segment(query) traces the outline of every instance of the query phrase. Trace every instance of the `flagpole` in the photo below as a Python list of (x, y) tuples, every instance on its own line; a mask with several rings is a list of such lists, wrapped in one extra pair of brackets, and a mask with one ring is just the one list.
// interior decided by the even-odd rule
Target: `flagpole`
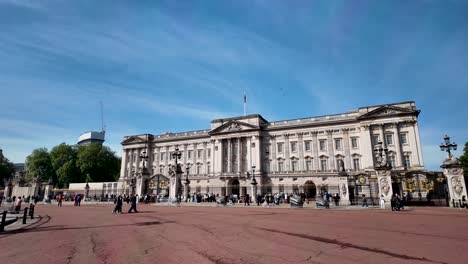
[(244, 116), (246, 116), (246, 95), (244, 91)]

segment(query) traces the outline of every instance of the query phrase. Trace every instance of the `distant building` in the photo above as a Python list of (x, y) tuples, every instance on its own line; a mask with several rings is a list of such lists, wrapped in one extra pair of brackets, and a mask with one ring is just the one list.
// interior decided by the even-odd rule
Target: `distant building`
[(78, 145), (88, 145), (96, 142), (102, 144), (105, 140), (105, 131), (98, 132), (96, 131), (92, 131), (88, 132), (81, 134), (78, 140)]

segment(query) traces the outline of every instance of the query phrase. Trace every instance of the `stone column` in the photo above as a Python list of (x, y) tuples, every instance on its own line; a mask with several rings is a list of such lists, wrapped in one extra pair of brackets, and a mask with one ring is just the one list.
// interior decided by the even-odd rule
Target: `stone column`
[(270, 164), (270, 171), (272, 172), (276, 172), (277, 170), (276, 150), (277, 146), (276, 140), (276, 136), (274, 135), (273, 135), (271, 137), (271, 156), (272, 162)]
[(121, 171), (120, 174), (120, 179), (124, 179), (126, 175), (127, 170), (128, 154), (128, 150), (124, 149), (122, 151)]
[(228, 163), (227, 170), (228, 173), (232, 172), (232, 141), (230, 137), (227, 141), (228, 147), (228, 155), (227, 159)]
[(312, 141), (313, 155), (313, 159), (314, 165), (312, 166), (316, 169), (314, 170), (319, 170), (319, 163), (318, 146), (318, 138), (317, 140), (318, 131), (313, 131), (311, 132), (312, 136)]
[(305, 165), (303, 149), (304, 147), (303, 134), (304, 133), (301, 132), (297, 133), (298, 141), (297, 140), (298, 154), (298, 160), (299, 158), (298, 165), (298, 170), (301, 171), (305, 171)]
[(203, 142), (203, 152), (202, 159), (203, 165), (202, 174), (206, 174), (207, 172), (207, 142)]
[(421, 167), (425, 165), (424, 164), (422, 154), (422, 147), (420, 142), (420, 138), (418, 125), (417, 121), (414, 121), (414, 125), (413, 125), (415, 140), (418, 159), (419, 162), (418, 163)]
[[(50, 199), (49, 198), (50, 192), (53, 188), (53, 184), (51, 180), (48, 180), (50, 181), (46, 184), (45, 189), (43, 202), (46, 203), (51, 203)], [(5, 193), (6, 195), (7, 191), (5, 188)]]
[(331, 168), (333, 170), (337, 170), (336, 166), (335, 165), (335, 160), (334, 151), (332, 133), (333, 135), (333, 130), (328, 130), (326, 131), (327, 135), (328, 146), (329, 160), (329, 168)]
[(373, 168), (374, 167), (373, 156), (374, 156), (373, 152), (373, 148), (371, 140), (371, 129), (370, 125), (364, 124), (365, 125), (361, 125), (360, 147), (360, 149), (362, 157), (362, 168), (364, 169), (369, 168)]
[(285, 171), (289, 171), (293, 170), (291, 168), (290, 152), (289, 134), (283, 134), (284, 140), (284, 158), (286, 161), (284, 165), (285, 167)]
[(449, 203), (450, 207), (459, 207), (463, 196), (468, 197), (466, 187), (466, 185), (464, 180), (463, 167), (461, 163), (457, 158), (452, 157), (445, 160), (441, 166), (447, 179), (448, 191), (449, 191), (450, 199)]
[(345, 169), (349, 170), (354, 168), (351, 168), (351, 158), (350, 147), (349, 128), (344, 128), (343, 130), (342, 128), (343, 138), (344, 152), (345, 156), (344, 161)]
[(241, 142), (240, 138), (237, 138), (237, 147), (238, 145), (237, 152), (237, 163), (238, 161), (237, 169), (238, 173), (241, 172), (241, 167), (242, 169), (241, 162), (242, 164), (241, 152), (242, 154), (241, 149)]
[(138, 173), (140, 172), (140, 148), (139, 148), (137, 149), (136, 150), (136, 163), (135, 172)]
[(395, 159), (395, 166), (398, 168), (403, 166), (402, 159), (402, 147), (400, 142), (399, 131), (399, 123), (396, 122), (392, 124), (392, 131), (394, 136), (395, 146), (395, 150), (396, 154)]
[(247, 143), (247, 171), (249, 171), (250, 172), (252, 164), (253, 164), (252, 144), (252, 142), (251, 137), (247, 137), (246, 139)]
[(383, 146), (384, 146), (388, 145), (386, 143), (385, 137), (384, 124), (378, 124), (379, 128), (379, 133), (380, 137), (379, 135), (381, 142), (382, 140)]
[(261, 153), (260, 149), (261, 149), (259, 136), (253, 136), (252, 140), (255, 145), (255, 147), (253, 147), (254, 157), (253, 162), (254, 160), (254, 164), (256, 167), (256, 173), (259, 175), (261, 175), (262, 169), (262, 162), (260, 161)]
[(391, 170), (389, 169), (376, 169), (378, 185), (379, 193), (378, 198), (378, 202), (380, 205), (380, 200), (383, 194), (383, 197), (385, 201), (385, 208), (389, 208), (391, 207), (390, 203), (392, 194), (393, 194), (392, 186), (391, 181)]

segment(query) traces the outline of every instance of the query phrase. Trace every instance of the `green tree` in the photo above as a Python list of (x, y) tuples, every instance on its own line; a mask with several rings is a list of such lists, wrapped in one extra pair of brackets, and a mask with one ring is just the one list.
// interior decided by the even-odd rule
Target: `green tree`
[(57, 176), (58, 181), (57, 183), (59, 187), (68, 186), (69, 183), (76, 182), (82, 182), (82, 175), (77, 165), (77, 160), (78, 150), (76, 146), (68, 145), (63, 143), (51, 149), (50, 153), (52, 166)]
[(5, 180), (7, 180), (13, 177), (15, 171), (14, 164), (7, 159), (3, 154), (2, 150), (0, 148), (0, 186), (2, 186)]
[(28, 172), (26, 177), (29, 181), (34, 177), (40, 177), (41, 181), (46, 181), (52, 177), (53, 181), (57, 182), (56, 175), (52, 165), (51, 158), (50, 154), (46, 148), (40, 148), (34, 150), (26, 159), (26, 167)]
[[(80, 169), (81, 173), (86, 176), (89, 175), (90, 181), (99, 182), (110, 181), (114, 181), (118, 179), (120, 168), (120, 160), (115, 154), (115, 153), (108, 148), (98, 143), (93, 143), (86, 146), (78, 146), (78, 157), (77, 164)], [(86, 178), (82, 179), (86, 181)]]
[(463, 169), (465, 173), (468, 173), (468, 142), (466, 142), (463, 150), (464, 152), (464, 154), (459, 158), (463, 166)]

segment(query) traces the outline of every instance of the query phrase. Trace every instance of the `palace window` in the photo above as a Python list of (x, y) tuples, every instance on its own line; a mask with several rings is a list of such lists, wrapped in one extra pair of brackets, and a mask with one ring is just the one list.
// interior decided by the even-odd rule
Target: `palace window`
[(379, 141), (379, 135), (372, 135), (372, 143), (375, 145), (377, 145)]
[(297, 142), (291, 142), (291, 152), (296, 152), (297, 150)]
[(197, 158), (199, 159), (203, 158), (202, 157), (203, 150), (199, 149), (198, 151), (197, 149)]
[(406, 144), (408, 143), (407, 138), (407, 133), (401, 133), (400, 136), (400, 143), (402, 144)]
[(395, 156), (394, 155), (390, 155), (389, 157), (389, 161), (392, 168), (395, 168), (396, 166), (395, 160)]
[(197, 164), (197, 169), (196, 174), (201, 174), (201, 170), (202, 168), (201, 164)]
[(189, 150), (188, 153), (188, 159), (191, 159), (192, 157), (192, 150)]
[(393, 135), (391, 134), (386, 134), (385, 136), (387, 146), (388, 145), (393, 145)]
[(354, 137), (352, 138), (351, 139), (351, 144), (353, 149), (358, 148), (358, 138)]
[(293, 160), (291, 161), (292, 169), (293, 172), (298, 170), (298, 164), (297, 160)]
[(164, 174), (164, 166), (160, 166), (159, 171), (160, 174)]
[(336, 159), (336, 165), (337, 171), (340, 171), (340, 164), (343, 164), (344, 167), (344, 162), (342, 158), (340, 157)]
[(278, 153), (283, 153), (283, 143), (277, 143), (277, 149)]
[(354, 170), (360, 170), (360, 159), (358, 158), (353, 158), (353, 166)]
[(164, 161), (165, 159), (165, 154), (163, 151), (161, 154), (160, 152), (160, 157), (161, 161)]
[(211, 158), (211, 149), (207, 149), (207, 157), (210, 158)]
[(311, 146), (310, 141), (305, 141), (304, 145), (305, 143), (305, 151), (310, 151), (311, 150)]
[(410, 155), (409, 154), (405, 154), (404, 157), (404, 166), (407, 168), (409, 168), (411, 165), (410, 159)]
[(279, 189), (279, 193), (284, 193), (284, 185), (280, 184), (278, 187)]
[(327, 169), (327, 161), (326, 159), (322, 159), (321, 162), (321, 171), (326, 171)]
[(319, 145), (320, 151), (326, 151), (326, 140), (319, 140)]
[(210, 174), (211, 172), (211, 166), (209, 162), (207, 165), (207, 174)]
[(342, 143), (341, 145), (342, 140), (340, 139), (335, 139), (335, 150), (342, 150)]
[(311, 171), (312, 169), (312, 161), (310, 160), (306, 160), (306, 169), (307, 171)]
[(278, 170), (279, 172), (283, 172), (284, 170), (284, 165), (283, 161), (279, 161), (278, 164)]

